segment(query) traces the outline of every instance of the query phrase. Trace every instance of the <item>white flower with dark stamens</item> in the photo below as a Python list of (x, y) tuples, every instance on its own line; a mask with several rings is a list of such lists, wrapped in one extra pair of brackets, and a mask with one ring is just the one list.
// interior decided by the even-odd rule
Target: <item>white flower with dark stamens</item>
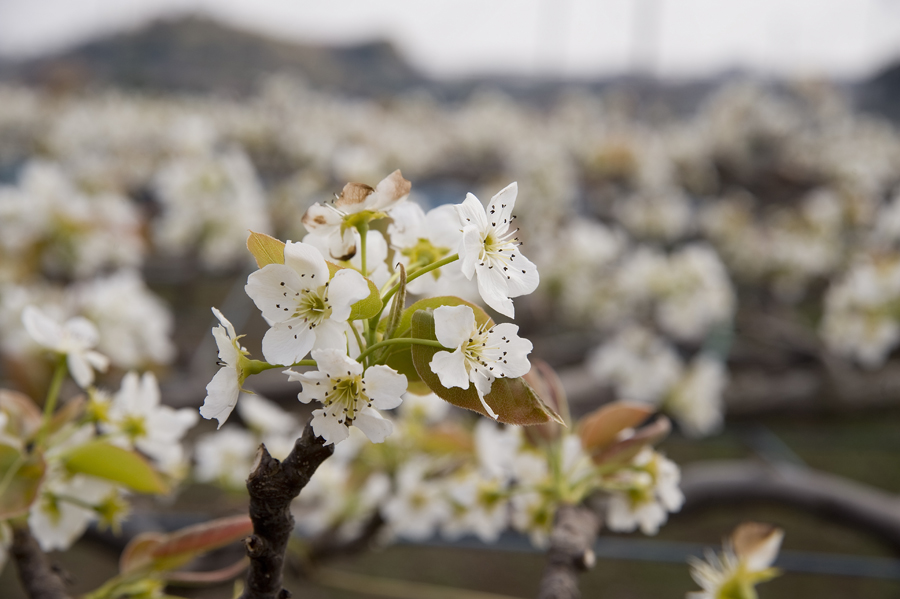
[(271, 327), (262, 340), (262, 350), (267, 362), (274, 364), (291, 365), (303, 359), (311, 350), (329, 348), (334, 349), (346, 347), (347, 320), (351, 312), (351, 305), (369, 296), (369, 286), (359, 272), (349, 269), (341, 269), (329, 282), (329, 269), (320, 252), (314, 246), (300, 242), (287, 242), (284, 251), (284, 264), (269, 264), (250, 275), (245, 289)]
[(485, 395), (489, 394), (494, 380), (498, 378), (514, 378), (523, 376), (531, 369), (527, 356), (533, 348), (531, 341), (517, 337), (518, 326), (508, 323), (491, 326), (487, 324), (477, 325), (473, 310), (467, 305), (456, 306), (440, 306), (434, 310), (435, 333), (438, 341), (445, 347), (456, 349), (452, 352), (442, 351), (435, 354), (430, 363), (430, 368), (439, 378), (442, 385), (447, 388), (456, 387), (467, 389), (473, 384), (485, 410), (494, 420), (498, 417), (485, 400)]
[(200, 415), (207, 419), (215, 418), (218, 422), (218, 429), (222, 426), (236, 405), (243, 383), (247, 376), (243, 366), (248, 351), (239, 344), (240, 337), (236, 335), (235, 329), (219, 310), (213, 307), (212, 311), (221, 324), (211, 330), (217, 344), (220, 369), (206, 387), (207, 393), (204, 403), (200, 410)]
[(22, 313), (22, 321), (29, 335), (41, 346), (66, 356), (68, 370), (80, 387), (86, 388), (94, 382), (94, 370), (105, 371), (109, 363), (109, 358), (91, 349), (99, 343), (99, 334), (94, 324), (83, 317), (77, 317), (70, 319), (61, 325), (34, 306), (27, 306)]
[(340, 351), (332, 349), (313, 350), (312, 357), (317, 363), (318, 371), (299, 373), (289, 370), (285, 371), (291, 381), (300, 381), (303, 386), (298, 398), (303, 404), (314, 400), (320, 402), (325, 407), (313, 411), (312, 427), (315, 433), (325, 439), (326, 444), (337, 443), (349, 437), (348, 426), (355, 425), (374, 443), (381, 443), (392, 432), (393, 426), (390, 421), (383, 418), (377, 410), (394, 408), (400, 405), (407, 388), (407, 380), (405, 376), (384, 365), (372, 366), (363, 372), (363, 366)]
[(349, 183), (344, 187), (340, 196), (328, 204), (316, 203), (308, 209), (302, 220), (305, 227), (310, 234), (324, 239), (321, 245), (327, 247), (332, 259), (347, 260), (356, 253), (355, 219), (360, 217), (364, 222), (381, 216), (394, 205), (408, 197), (411, 186), (410, 182), (404, 179), (397, 169), (373, 188), (367, 185), (358, 183)]
[(459, 216), (463, 234), (459, 252), (462, 272), (469, 279), (476, 277), (480, 295), (488, 306), (509, 317), (514, 317), (514, 307), (511, 298), (529, 294), (535, 290), (539, 282), (539, 276), (535, 265), (522, 255), (518, 249), (520, 243), (516, 234), (519, 229), (510, 229), (517, 191), (517, 183), (512, 183), (494, 196), (486, 210), (475, 196), (469, 193), (463, 203), (455, 207)]
[(770, 525), (754, 522), (746, 522), (739, 526), (725, 542), (723, 552), (718, 555), (708, 548), (705, 553), (706, 562), (692, 556), (688, 558), (691, 568), (691, 576), (703, 590), (686, 594), (687, 599), (715, 599), (726, 597), (756, 598), (757, 594), (754, 587), (758, 584), (770, 580), (780, 574), (777, 569), (771, 567), (777, 556), (785, 532), (781, 529)]

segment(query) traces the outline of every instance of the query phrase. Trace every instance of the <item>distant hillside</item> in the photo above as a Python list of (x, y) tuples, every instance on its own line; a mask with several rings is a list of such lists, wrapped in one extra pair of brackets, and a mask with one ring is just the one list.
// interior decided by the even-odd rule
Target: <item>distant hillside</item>
[(275, 72), (302, 77), (318, 88), (355, 94), (377, 94), (420, 85), (426, 80), (411, 68), (387, 42), (380, 42), (344, 47), (324, 47), (281, 42), (256, 34), (238, 30), (205, 18), (189, 17), (154, 22), (136, 31), (124, 33), (87, 43), (58, 55), (20, 63), (0, 64), (0, 79), (11, 80), (40, 85), (97, 85), (153, 90), (227, 93), (241, 95), (254, 91), (260, 76)]

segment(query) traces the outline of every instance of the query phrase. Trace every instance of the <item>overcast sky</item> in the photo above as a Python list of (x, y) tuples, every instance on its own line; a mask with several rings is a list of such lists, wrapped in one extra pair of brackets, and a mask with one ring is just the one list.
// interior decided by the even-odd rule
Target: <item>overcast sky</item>
[(853, 77), (866, 76), (900, 55), (900, 0), (320, 0), (314, 3), (306, 0), (0, 0), (0, 56), (28, 56), (59, 49), (104, 33), (137, 26), (151, 18), (186, 11), (202, 11), (234, 24), (284, 38), (308, 42), (345, 43), (389, 38), (413, 65), (434, 76), (503, 73), (591, 76), (619, 73), (638, 68), (664, 76), (699, 76), (730, 68), (746, 68), (779, 75)]

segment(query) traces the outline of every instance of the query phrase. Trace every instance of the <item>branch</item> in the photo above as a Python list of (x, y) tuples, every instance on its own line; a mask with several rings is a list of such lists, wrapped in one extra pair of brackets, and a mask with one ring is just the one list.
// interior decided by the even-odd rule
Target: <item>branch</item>
[(831, 474), (785, 464), (773, 465), (746, 460), (724, 460), (690, 464), (682, 470), (681, 488), (685, 496), (685, 509), (750, 501), (770, 501), (786, 505), (864, 529), (886, 541), (896, 548), (900, 548), (900, 498), (894, 494)]
[(29, 599), (71, 599), (72, 597), (66, 590), (64, 581), (51, 565), (27, 526), (13, 527), (13, 539), (11, 550), (21, 582)]
[(320, 464), (334, 453), (334, 445), (325, 445), (324, 439), (315, 435), (308, 421), (301, 436), (297, 441), (291, 453), (282, 463), (271, 457), (264, 445), (260, 445), (256, 466), (248, 477), (247, 486), (250, 497), (249, 513), (254, 527), (254, 533), (244, 540), (250, 563), (246, 587), (240, 599), (286, 599), (292, 595), (282, 587), (282, 573), (287, 545), (294, 528), (294, 520), (290, 510), (291, 501), (298, 496)]
[(597, 513), (585, 506), (563, 505), (557, 511), (554, 525), (550, 539), (550, 546), (547, 553), (547, 565), (541, 582), (538, 599), (576, 599), (580, 597), (578, 575), (594, 566), (595, 558), (592, 548), (600, 529), (601, 520)]

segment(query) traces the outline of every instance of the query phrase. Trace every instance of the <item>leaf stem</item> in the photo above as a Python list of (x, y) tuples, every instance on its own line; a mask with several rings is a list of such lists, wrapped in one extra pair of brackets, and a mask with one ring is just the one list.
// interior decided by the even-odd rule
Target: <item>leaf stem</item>
[(393, 338), (391, 339), (383, 340), (368, 347), (357, 359), (357, 361), (361, 362), (369, 355), (378, 349), (385, 346), (397, 344), (416, 344), (448, 349), (439, 342), (440, 341), (414, 338)]
[(36, 438), (36, 446), (39, 448), (43, 447), (47, 435), (49, 431), (50, 422), (55, 411), (62, 384), (68, 371), (66, 359), (66, 355), (61, 355), (58, 360), (44, 404), (41, 427)]

